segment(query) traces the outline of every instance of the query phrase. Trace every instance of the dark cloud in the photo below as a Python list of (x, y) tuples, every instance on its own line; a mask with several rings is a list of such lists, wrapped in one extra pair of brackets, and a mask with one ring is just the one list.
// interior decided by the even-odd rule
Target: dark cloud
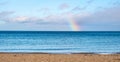
[(116, 1), (112, 4), (115, 5), (120, 5), (120, 2), (118, 1)]
[(112, 8), (109, 8), (105, 10), (94, 14), (95, 16), (94, 15), (95, 18), (100, 20), (103, 21), (119, 21), (120, 19), (120, 7), (116, 7)]
[(69, 5), (65, 3), (64, 3), (60, 5), (59, 8), (60, 9), (62, 10), (70, 8), (69, 7)]
[[(120, 27), (120, 7), (115, 7), (113, 8), (109, 8), (105, 10), (101, 11), (95, 13), (90, 15), (83, 18), (79, 18), (79, 17), (75, 19), (79, 22), (80, 25), (84, 27), (84, 28), (89, 30), (90, 27), (92, 30), (111, 30), (115, 28), (118, 28), (114, 30), (120, 30), (118, 27)], [(97, 29), (98, 28), (100, 29)]]
[(38, 11), (49, 11), (51, 9), (47, 8), (42, 8)]
[(77, 6), (78, 7), (73, 8), (73, 10), (81, 10), (81, 8)]
[(15, 13), (14, 11), (2, 11), (4, 12), (0, 12), (0, 20), (8, 21), (11, 15)]
[(98, 9), (108, 9), (101, 6), (99, 6), (95, 8)]
[(38, 10), (39, 11), (49, 11), (51, 9), (49, 8), (45, 7)]
[(4, 12), (0, 12), (0, 17), (3, 17), (8, 16), (16, 12), (12, 11), (2, 11)]
[(87, 6), (88, 8), (90, 4), (94, 2), (94, 0), (90, 0), (86, 2), (87, 4), (85, 6), (81, 7), (77, 6), (72, 9), (73, 11), (76, 10), (83, 10), (87, 9)]
[(75, 11), (73, 10), (77, 11), (76, 10), (80, 11), (81, 10), (85, 10), (87, 8), (85, 7), (80, 8), (79, 6), (76, 7), (71, 10)]
[(90, 4), (94, 2), (96, 0), (91, 0), (87, 1), (87, 4)]

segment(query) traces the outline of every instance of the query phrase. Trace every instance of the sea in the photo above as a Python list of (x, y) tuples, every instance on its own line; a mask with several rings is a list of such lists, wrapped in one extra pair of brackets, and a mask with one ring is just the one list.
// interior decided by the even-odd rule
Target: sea
[(5, 53), (50, 53), (64, 54), (81, 53), (88, 53), (105, 54), (113, 54), (120, 53), (120, 31), (76, 31), (78, 32), (72, 31), (0, 31), (0, 52)]

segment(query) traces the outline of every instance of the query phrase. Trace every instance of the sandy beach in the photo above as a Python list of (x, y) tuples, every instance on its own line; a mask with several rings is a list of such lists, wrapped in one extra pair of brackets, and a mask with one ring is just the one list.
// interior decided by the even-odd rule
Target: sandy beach
[(12, 54), (8, 53), (0, 53), (0, 62), (120, 62), (120, 54), (103, 55), (102, 53), (102, 55), (98, 54), (14, 54), (10, 53)]

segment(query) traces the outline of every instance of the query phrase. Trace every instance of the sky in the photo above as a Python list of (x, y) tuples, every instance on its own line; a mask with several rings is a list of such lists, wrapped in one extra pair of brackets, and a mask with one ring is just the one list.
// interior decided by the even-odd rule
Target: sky
[(120, 31), (120, 0), (0, 0), (0, 31)]

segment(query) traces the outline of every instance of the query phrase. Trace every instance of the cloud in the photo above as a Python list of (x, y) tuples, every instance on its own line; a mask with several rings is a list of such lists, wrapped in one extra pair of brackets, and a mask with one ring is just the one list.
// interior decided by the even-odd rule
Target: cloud
[(76, 11), (84, 10), (88, 7), (86, 6), (81, 8), (78, 6), (74, 8), (71, 10)]
[(23, 22), (28, 21), (30, 18), (26, 16), (19, 16), (11, 19), (12, 21)]
[(78, 7), (76, 7), (72, 9), (73, 11), (76, 10), (82, 10), (82, 8), (81, 8), (77, 6)]
[(111, 21), (115, 22), (116, 21), (120, 21), (120, 7), (116, 7), (112, 8), (109, 8), (102, 11), (97, 12), (92, 15), (90, 15), (92, 16), (87, 19), (92, 19), (94, 21), (100, 20), (98, 22), (100, 21), (105, 22), (105, 21), (110, 22)]
[(59, 14), (50, 15), (46, 17), (38, 18), (40, 17), (32, 17), (24, 16), (10, 17), (13, 13), (14, 15), (14, 12), (4, 11), (6, 12), (0, 12), (0, 20), (1, 18), (3, 22), (3, 20), (8, 20), (10, 22), (25, 23), (30, 23), (38, 25), (48, 25), (46, 26), (51, 25), (60, 25), (58, 26), (62, 25), (61, 26), (65, 25), (63, 26), (70, 24), (68, 23), (70, 19), (70, 18), (74, 18), (72, 19), (80, 25), (83, 30), (93, 30), (91, 31), (100, 30), (120, 30), (119, 28), (120, 24), (120, 7), (114, 7), (112, 8), (107, 8), (101, 11), (95, 12), (97, 13), (91, 13), (93, 14), (89, 13), (84, 13), (78, 12), (80, 13), (75, 14), (71, 12), (66, 12)]
[(31, 23), (39, 21), (42, 21), (41, 18), (34, 17), (22, 16), (16, 16), (18, 17), (13, 17), (9, 18), (9, 22), (13, 22), (22, 23)]
[(4, 5), (4, 3), (0, 3), (0, 5)]
[(88, 9), (87, 8), (90, 4), (94, 2), (94, 0), (90, 0), (86, 2), (88, 4), (83, 7), (81, 7), (77, 6), (72, 9), (74, 11), (78, 10), (77, 11)]
[(115, 5), (120, 5), (120, 2), (118, 1), (116, 1), (112, 4)]
[(70, 8), (69, 7), (69, 5), (65, 3), (62, 4), (58, 7), (62, 10)]
[(48, 8), (42, 8), (38, 11), (47, 11), (51, 9)]
[(76, 18), (79, 23), (82, 27), (84, 27), (83, 31), (84, 30), (94, 30), (92, 31), (98, 30), (102, 31), (103, 30), (120, 30), (119, 28), (120, 26), (120, 7), (115, 7), (113, 8), (109, 8), (102, 11), (100, 11), (90, 15), (83, 18), (79, 18), (79, 17)]
[(87, 4), (90, 4), (94, 2), (96, 0), (91, 0), (87, 1)]
[(8, 16), (14, 13), (14, 11), (2, 11), (4, 12), (0, 12), (0, 17), (3, 17)]
[[(82, 18), (88, 16), (87, 12), (86, 14), (84, 13), (83, 15), (82, 13), (80, 14), (81, 13), (75, 14), (71, 12), (66, 12), (59, 14), (50, 15), (45, 17), (39, 18), (41, 17), (34, 17), (30, 16), (32, 17), (26, 16), (18, 16), (14, 17), (16, 16), (10, 17), (13, 13), (14, 12), (1, 12), (0, 14), (2, 17), (1, 16), (2, 20), (3, 20), (7, 22), (10, 22), (15, 23), (13, 22), (18, 23), (29, 23), (42, 24), (40, 23), (47, 24), (59, 24), (63, 25), (67, 23), (68, 23), (68, 22), (70, 19), (71, 18), (75, 19), (80, 18)], [(76, 20), (75, 20), (76, 22), (78, 21)], [(7, 17), (4, 17), (5, 16)]]
[(23, 16), (14, 16), (12, 15), (16, 12), (12, 11), (2, 11), (4, 12), (0, 12), (0, 21), (9, 22), (13, 22), (24, 23), (22, 22), (26, 23), (25, 22), (27, 23), (33, 21), (37, 21), (41, 19), (36, 17)]
[(3, 24), (7, 23), (4, 21), (0, 21), (0, 25)]
[(45, 8), (41, 8), (41, 9), (37, 11), (42, 12), (43, 15), (47, 15), (51, 13), (51, 12), (50, 8), (44, 7)]
[(3, 5), (5, 5), (9, 2), (5, 1), (7, 2), (0, 2), (0, 6)]
[(4, 12), (0, 12), (0, 20), (7, 21), (11, 16), (12, 15), (16, 12), (13, 11), (2, 11)]

